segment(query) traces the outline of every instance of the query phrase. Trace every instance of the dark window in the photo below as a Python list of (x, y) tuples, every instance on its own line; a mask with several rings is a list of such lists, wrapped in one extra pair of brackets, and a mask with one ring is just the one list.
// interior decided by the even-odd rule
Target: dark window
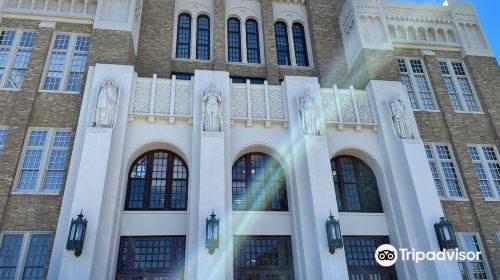
[(190, 52), (191, 30), (191, 16), (188, 14), (181, 14), (178, 19), (177, 34), (177, 39), (176, 58), (190, 58)]
[(48, 256), (48, 246), (50, 235), (46, 234), (35, 234), (31, 236), (31, 237), (24, 267), (23, 276), (23, 280), (32, 280), (45, 279), (44, 274), (45, 270), (45, 266), (47, 262)]
[(362, 279), (369, 280), (367, 279), (386, 280), (397, 280), (397, 274), (396, 276), (395, 266), (389, 267), (386, 268), (378, 265), (375, 260), (375, 252), (378, 246), (385, 244), (389, 244), (389, 238), (383, 236), (371, 237), (343, 236), (344, 243), (344, 247), (348, 270), (349, 275), (349, 279)]
[(117, 266), (117, 273), (116, 278), (121, 280), (138, 279), (166, 279), (179, 280), (184, 279), (185, 247), (185, 237), (122, 237), (120, 243), (120, 248)]
[(331, 165), (338, 207), (340, 212), (370, 212), (379, 213), (383, 212), (377, 186), (376, 178), (370, 168), (362, 161), (354, 157), (346, 156), (340, 156), (331, 160)]
[(210, 20), (208, 16), (204, 15), (200, 15), (197, 19), (197, 49), (196, 58), (203, 60), (210, 60)]
[(23, 234), (4, 234), (2, 242), (0, 249), (0, 279), (14, 279), (15, 277), (17, 264), (20, 256), (20, 253), (23, 240)]
[(286, 236), (268, 236), (264, 237), (244, 236), (236, 236), (234, 239), (234, 261), (233, 265), (234, 271), (234, 280), (245, 280), (249, 279), (254, 280), (293, 280), (294, 278), (292, 250), (291, 246), (290, 237)]
[(172, 72), (172, 76), (176, 75), (176, 80), (192, 80), (190, 79), (194, 76), (193, 73), (177, 72)]
[(281, 65), (290, 65), (290, 58), (289, 47), (288, 36), (287, 27), (285, 23), (281, 22), (276, 22), (275, 25), (276, 46), (277, 52), (277, 56), (278, 64)]
[(298, 66), (309, 66), (308, 56), (306, 42), (305, 34), (303, 25), (299, 23), (294, 23), (292, 27), (292, 28), (294, 43), (296, 62)]
[(251, 78), (235, 76), (231, 76), (230, 78), (232, 79), (232, 83), (246, 83), (247, 80), (250, 80), (250, 83), (253, 84), (264, 84), (264, 83), (266, 79), (264, 78)]
[(130, 170), (129, 176), (127, 198), (125, 208), (127, 210), (185, 210), (187, 203), (188, 169), (183, 160), (177, 155), (168, 151), (159, 150), (148, 152), (142, 155), (135, 161)]
[(228, 61), (233, 62), (241, 62), (241, 42), (240, 25), (240, 21), (236, 18), (230, 18), (227, 23), (228, 33)]
[(254, 19), (250, 19), (246, 21), (246, 29), (247, 51), (247, 57), (248, 63), (260, 63), (260, 53), (259, 36), (258, 25), (257, 21), (253, 20)]
[(258, 210), (273, 211), (288, 211), (285, 176), (284, 172), (279, 163), (269, 155), (260, 153), (252, 153), (243, 156), (233, 165), (232, 174), (232, 194), (233, 210), (243, 210), (254, 211)]

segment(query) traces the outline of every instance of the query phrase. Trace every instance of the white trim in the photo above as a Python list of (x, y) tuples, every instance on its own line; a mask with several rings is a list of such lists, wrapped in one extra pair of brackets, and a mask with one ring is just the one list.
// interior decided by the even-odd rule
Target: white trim
[[(421, 58), (415, 57), (396, 57), (396, 61), (401, 78), (401, 80), (403, 75), (408, 75), (410, 78), (414, 93), (416, 96), (417, 108), (411, 108), (415, 111), (438, 112), (440, 111), (437, 103), (434, 90), (431, 84), (425, 62)], [(429, 88), (432, 101), (434, 109), (427, 109), (423, 107), (422, 102), (422, 98), (418, 86), (416, 79), (416, 76), (420, 75), (425, 77), (427, 85)], [(411, 61), (415, 61), (419, 61), (423, 69), (423, 73), (414, 73), (412, 68)], [(403, 60), (407, 69), (407, 73), (402, 73), (399, 67), (399, 60)], [(408, 93), (405, 85), (405, 91)]]
[[(67, 157), (65, 167), (70, 156), (69, 151), (69, 146), (66, 148), (53, 148), (53, 143), (57, 132), (72, 132), (71, 128), (58, 128), (36, 127), (30, 127), (26, 134), (22, 152), (18, 167), (17, 168), (15, 179), (12, 187), (11, 194), (20, 194), (43, 195), (58, 195), (61, 190), (53, 191), (44, 191), (43, 187), (48, 169), (48, 164), (52, 150), (58, 149), (62, 149), (67, 151)], [(41, 147), (37, 147), (37, 150), (43, 150), (39, 168), (38, 167), (39, 172), (36, 184), (35, 189), (31, 190), (18, 190), (22, 168), (28, 148), (28, 145), (31, 134), (34, 131), (47, 131), (47, 136), (45, 146)]]
[[(495, 181), (488, 166), (489, 163), (500, 164), (500, 155), (496, 146), (494, 145), (471, 144), (467, 144), (468, 149), (467, 154), (468, 152), (470, 158), (473, 163), (479, 163), (481, 164), (487, 179), (490, 190), (493, 196), (492, 198), (484, 197), (484, 192), (480, 189), (483, 196), (486, 201), (500, 201), (500, 193), (497, 189), (495, 185)], [(497, 160), (487, 160), (484, 155), (483, 148), (492, 148), (495, 153)], [(475, 161), (470, 154), (469, 148), (476, 148), (478, 155), (480, 159)], [(476, 175), (476, 179), (480, 187), (480, 182), (474, 166), (473, 168)]]
[[(30, 50), (32, 53), (34, 45), (32, 48), (26, 47), (20, 47), (21, 39), (24, 33), (34, 33), (36, 37), (34, 43), (35, 45), (38, 38), (38, 32), (34, 30), (28, 29), (3, 28), (2, 28), (0, 32), (13, 31), (15, 33), (12, 44), (9, 48), (9, 53), (6, 62), (3, 75), (0, 81), (0, 89), (3, 90), (21, 91), (20, 87), (18, 88), (10, 88), (6, 85), (8, 77), (9, 77), (13, 68), (14, 61), (18, 51), (21, 49), (24, 50)], [(27, 62), (29, 64), (31, 57), (31, 55)], [(24, 79), (24, 76), (22, 81), (21, 79), (21, 86)], [(27, 70), (27, 66), (24, 70), (25, 71)]]

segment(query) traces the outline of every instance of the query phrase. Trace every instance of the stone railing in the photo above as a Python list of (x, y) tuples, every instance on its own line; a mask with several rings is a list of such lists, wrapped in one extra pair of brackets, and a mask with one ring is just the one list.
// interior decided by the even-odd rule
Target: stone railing
[(251, 84), (248, 79), (247, 83), (233, 83), (231, 90), (231, 116), (232, 122), (245, 122), (247, 126), (251, 126), (256, 122), (262, 122), (268, 128), (273, 122), (277, 123), (281, 123), (285, 126), (287, 125), (285, 113), (285, 108), (282, 87), (279, 85), (268, 85), (266, 81), (262, 84)]
[(97, 0), (5, 0), (2, 9), (2, 14), (25, 15), (37, 15), (61, 17), (71, 17), (75, 19), (93, 19), (95, 15), (97, 7)]
[(176, 80), (174, 75), (172, 79), (158, 79), (156, 74), (151, 78), (137, 78), (133, 104), (130, 116), (132, 120), (137, 116), (146, 116), (151, 122), (157, 117), (164, 117), (168, 118), (169, 122), (174, 122), (176, 117), (191, 119), (192, 113), (192, 85), (191, 81), (180, 80)]
[(321, 88), (321, 96), (325, 120), (328, 125), (336, 125), (340, 129), (346, 126), (353, 126), (356, 130), (360, 130), (364, 127), (371, 127), (375, 130), (377, 127), (375, 119), (369, 99), (367, 91), (355, 90), (352, 86), (348, 89), (338, 89), (336, 85), (332, 88)]

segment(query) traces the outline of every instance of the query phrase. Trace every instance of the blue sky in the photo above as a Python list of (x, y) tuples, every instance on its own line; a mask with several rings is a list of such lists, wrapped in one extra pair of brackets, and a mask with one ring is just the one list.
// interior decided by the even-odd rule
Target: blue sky
[[(460, 0), (460, 2), (468, 2), (474, 4), (476, 8), (489, 41), (496, 54), (497, 58), (500, 57), (500, 19), (499, 15), (500, 7), (500, 0)], [(395, 0), (397, 1), (410, 2), (425, 3), (442, 4), (444, 0)]]

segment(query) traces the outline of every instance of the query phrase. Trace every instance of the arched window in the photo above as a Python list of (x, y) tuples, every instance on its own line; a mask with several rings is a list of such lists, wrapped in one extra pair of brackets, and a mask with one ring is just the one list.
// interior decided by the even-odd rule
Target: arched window
[(335, 185), (335, 189), (338, 206), (340, 212), (370, 212), (379, 213), (383, 212), (378, 190), (376, 179), (371, 169), (364, 162), (357, 158), (349, 156), (340, 156), (331, 160), (331, 166), (333, 178)]
[(253, 211), (257, 210), (272, 211), (288, 211), (286, 188), (285, 175), (279, 163), (269, 155), (260, 153), (251, 153), (243, 156), (234, 163), (232, 171), (232, 200), (233, 210), (244, 210)]
[(178, 20), (177, 31), (177, 35), (176, 58), (190, 58), (190, 52), (191, 30), (191, 15), (184, 13), (179, 15)]
[(308, 56), (307, 49), (305, 34), (304, 28), (302, 24), (298, 23), (294, 23), (292, 27), (293, 36), (294, 42), (294, 46), (295, 52), (296, 62), (298, 66), (309, 66)]
[(288, 36), (287, 27), (285, 23), (281, 22), (276, 22), (275, 25), (276, 46), (277, 52), (277, 56), (278, 64), (281, 65), (290, 65), (290, 58), (289, 47)]
[(260, 63), (260, 49), (259, 38), (258, 23), (254, 19), (250, 19), (246, 21), (246, 29), (247, 51), (247, 57), (248, 63)]
[(140, 156), (132, 165), (129, 173), (127, 194), (125, 206), (125, 210), (185, 210), (187, 205), (188, 169), (185, 163), (179, 156), (172, 152), (164, 150), (157, 150), (148, 152)]
[(200, 15), (197, 19), (197, 47), (196, 58), (203, 60), (210, 60), (210, 18), (205, 15)]
[(229, 18), (227, 23), (228, 35), (228, 61), (233, 62), (241, 62), (241, 46), (240, 21), (236, 18)]

